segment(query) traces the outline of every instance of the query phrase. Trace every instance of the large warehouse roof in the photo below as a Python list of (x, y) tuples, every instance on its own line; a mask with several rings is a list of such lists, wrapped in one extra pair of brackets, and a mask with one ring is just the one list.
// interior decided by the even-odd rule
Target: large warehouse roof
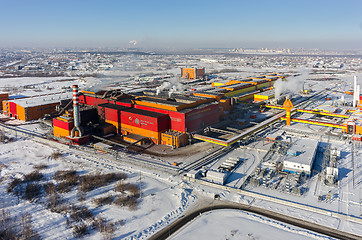
[(57, 103), (61, 101), (61, 100), (72, 99), (72, 92), (67, 92), (69, 93), (63, 93), (48, 95), (36, 97), (32, 97), (20, 99), (13, 100), (11, 101), (23, 107), (32, 107), (44, 105), (48, 104)]

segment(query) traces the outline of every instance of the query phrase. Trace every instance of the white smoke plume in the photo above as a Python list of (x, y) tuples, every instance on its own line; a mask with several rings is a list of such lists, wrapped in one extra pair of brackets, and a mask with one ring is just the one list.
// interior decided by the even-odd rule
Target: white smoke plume
[(293, 94), (297, 93), (301, 91), (303, 87), (304, 81), (308, 78), (309, 72), (307, 69), (300, 70), (301, 74), (297, 76), (294, 76), (296, 77), (291, 76), (287, 78), (287, 81), (282, 81), (282, 79), (278, 79), (274, 84), (275, 98), (277, 99), (283, 94), (290, 93), (288, 94)]
[(136, 40), (132, 40), (128, 42), (130, 43), (129, 44), (133, 45), (137, 45), (138, 42)]
[(183, 84), (181, 82), (180, 84), (179, 78), (175, 77), (173, 78), (172, 78), (168, 81), (167, 82), (163, 82), (160, 86), (156, 88), (156, 95), (158, 95), (161, 91), (166, 90), (168, 90), (169, 97), (171, 97), (173, 93), (178, 92), (183, 92), (185, 88)]

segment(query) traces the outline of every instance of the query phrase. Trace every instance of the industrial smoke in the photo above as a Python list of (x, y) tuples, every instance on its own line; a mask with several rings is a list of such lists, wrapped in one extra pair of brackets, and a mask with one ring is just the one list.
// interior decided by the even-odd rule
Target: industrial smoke
[(128, 42), (130, 43), (129, 44), (133, 45), (137, 45), (138, 42), (136, 40), (132, 40)]
[(176, 78), (171, 78), (169, 81), (165, 82), (163, 82), (160, 86), (156, 88), (156, 95), (159, 95), (160, 92), (164, 90), (168, 90), (168, 94), (170, 98), (174, 92), (180, 92), (184, 91), (184, 85), (181, 83), (180, 83), (179, 79), (175, 77)]
[(309, 73), (308, 70), (304, 70), (300, 72), (302, 73), (300, 74), (301, 75), (288, 77), (288, 81), (283, 81), (282, 79), (278, 79), (274, 84), (275, 98), (277, 99), (283, 94), (290, 93), (288, 94), (293, 94), (297, 93), (303, 88), (304, 82), (308, 77)]

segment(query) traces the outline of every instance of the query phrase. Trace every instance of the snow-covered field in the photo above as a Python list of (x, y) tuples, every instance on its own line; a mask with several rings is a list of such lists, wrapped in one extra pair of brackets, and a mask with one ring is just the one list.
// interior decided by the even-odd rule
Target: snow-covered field
[(170, 239), (175, 240), (181, 240), (186, 239), (190, 240), (203, 239), (213, 240), (226, 239), (232, 240), (245, 239), (261, 239), (259, 240), (290, 239), (298, 240), (307, 239), (334, 239), (329, 237), (306, 230), (257, 215), (239, 210), (214, 210), (199, 216), (194, 220), (175, 233)]
[[(72, 233), (71, 228), (67, 227), (67, 214), (53, 213), (46, 208), (47, 199), (46, 195), (34, 202), (30, 202), (7, 192), (7, 187), (14, 178), (20, 178), (33, 171), (35, 165), (44, 164), (49, 167), (40, 171), (44, 176), (40, 183), (50, 179), (57, 170), (75, 170), (82, 175), (99, 172), (106, 173), (113, 171), (88, 163), (84, 156), (63, 152), (62, 156), (57, 159), (50, 158), (54, 148), (26, 139), (19, 138), (13, 142), (0, 145), (0, 161), (2, 165), (0, 175), (2, 182), (0, 189), (0, 201), (7, 210), (14, 216), (27, 213), (32, 214), (34, 230), (44, 239), (72, 239)], [(114, 190), (115, 184), (110, 184), (91, 191), (87, 193), (87, 199), (83, 202), (78, 201), (76, 187), (67, 193), (61, 195), (64, 200), (70, 204), (78, 206), (84, 206), (91, 210), (95, 216), (104, 218), (108, 221), (115, 223), (122, 220), (122, 224), (117, 226), (113, 236), (120, 239), (129, 238), (145, 239), (158, 230), (180, 216), (195, 199), (191, 193), (179, 187), (179, 183), (170, 179), (155, 179), (143, 174), (141, 175), (142, 197), (138, 199), (138, 207), (134, 210), (110, 204), (98, 207), (92, 202), (96, 198), (116, 194)], [(139, 172), (124, 169), (128, 177), (125, 181), (139, 185)], [(86, 239), (101, 239), (101, 234), (91, 230)]]

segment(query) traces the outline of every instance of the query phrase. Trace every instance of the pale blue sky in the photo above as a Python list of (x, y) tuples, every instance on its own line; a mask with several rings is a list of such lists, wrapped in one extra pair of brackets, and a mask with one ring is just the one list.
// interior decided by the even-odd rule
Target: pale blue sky
[(200, 47), (208, 48), (213, 47), (294, 47), (338, 49), (362, 49), (362, 0), (226, 0), (222, 1), (206, 0), (199, 1), (195, 0), (130, 0), (126, 1), (107, 0), (0, 0), (0, 47), (45, 47), (68, 46), (91, 47), (130, 47), (129, 40), (136, 40), (139, 47), (166, 47), (177, 48)]

